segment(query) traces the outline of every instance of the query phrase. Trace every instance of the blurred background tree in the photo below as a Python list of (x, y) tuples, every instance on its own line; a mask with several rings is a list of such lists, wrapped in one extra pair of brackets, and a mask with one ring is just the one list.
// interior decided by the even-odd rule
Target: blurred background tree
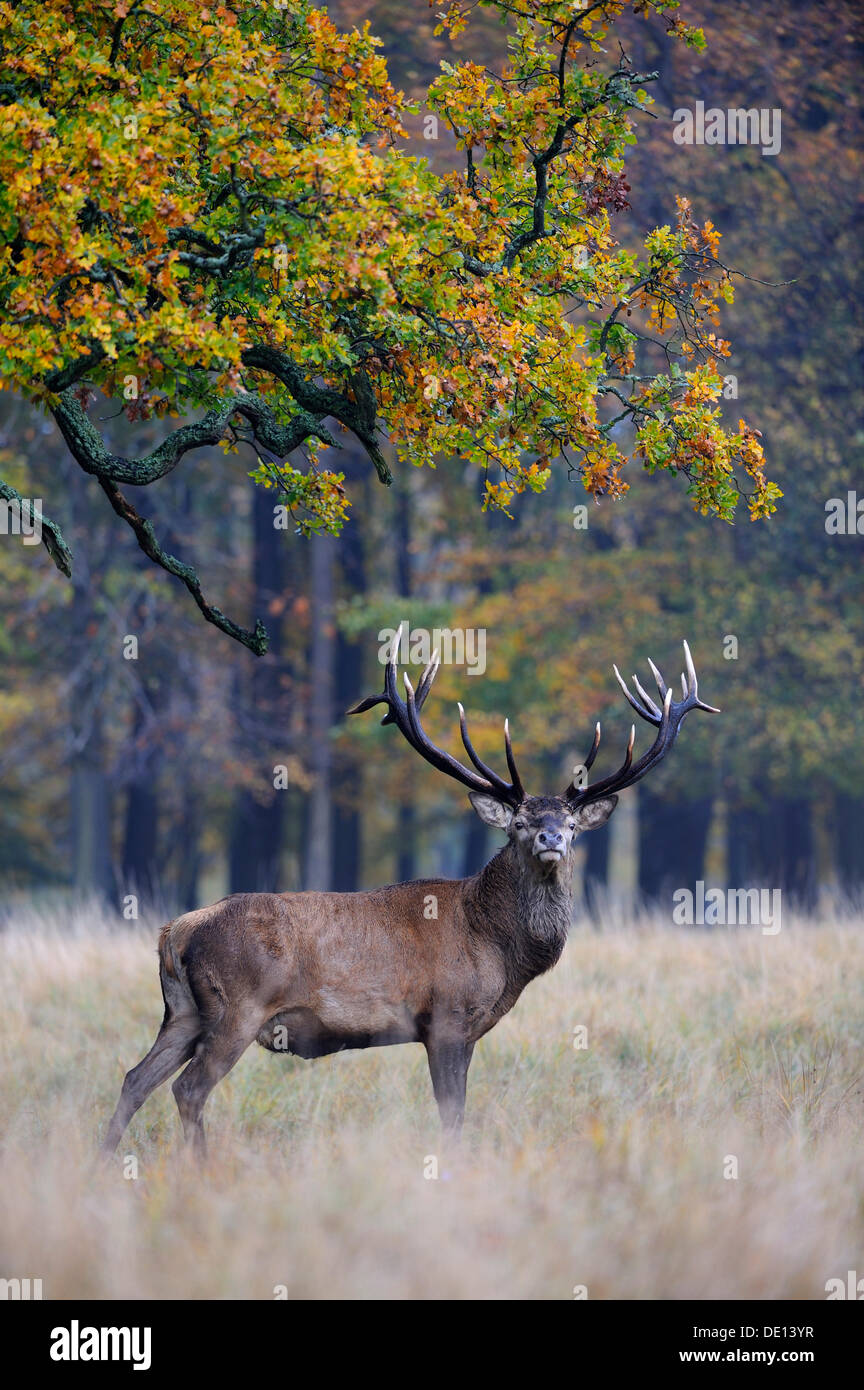
[[(689, 499), (627, 467), (628, 500), (588, 497), (579, 479), (554, 470), (543, 493), (520, 498), (512, 518), (480, 510), (477, 466), (398, 470), (394, 487), (366, 506), (362, 489), (373, 488), (359, 447), (344, 466), (356, 507), (340, 541), (273, 531), (271, 496), (232, 476), (206, 450), (161, 484), (151, 513), (159, 535), (207, 571), (228, 612), (266, 618), (271, 650), (258, 660), (212, 635), (171, 579), (151, 569), (68, 455), (55, 427), (8, 394), (0, 400), (0, 474), (27, 497), (64, 496), (64, 532), (76, 557), (73, 588), (12, 537), (0, 536), (0, 570), (7, 599), (0, 622), (0, 879), (13, 889), (97, 892), (121, 909), (129, 893), (183, 908), (233, 888), (365, 885), (420, 873), (471, 871), (494, 846), (464, 803), (373, 719), (344, 721), (342, 711), (380, 684), (378, 633), (406, 618), (412, 626), (485, 629), (487, 669), (444, 668), (428, 709), (428, 726), (455, 748), (455, 699), (467, 704), (481, 755), (499, 757), (501, 720), (508, 714), (531, 791), (563, 787), (601, 717), (606, 757), (618, 759), (630, 719), (609, 668), (644, 671), (649, 654), (670, 675), (684, 635), (691, 641), (705, 697), (723, 708), (722, 718), (693, 722), (652, 784), (630, 791), (607, 829), (585, 837), (584, 883), (590, 900), (616, 887), (659, 897), (696, 879), (778, 886), (806, 903), (824, 886), (859, 894), (864, 876), (864, 754), (860, 737), (864, 655), (860, 535), (827, 533), (826, 502), (855, 490), (861, 473), (860, 244), (861, 130), (856, 96), (862, 39), (857, 6), (837, 0), (815, 8), (787, 0), (771, 10), (709, 0), (681, 11), (707, 33), (704, 53), (673, 43), (663, 28), (623, 18), (615, 31), (637, 68), (659, 71), (653, 116), (638, 116), (639, 141), (627, 157), (628, 206), (615, 215), (616, 236), (626, 242), (668, 219), (675, 192), (687, 192), (699, 221), (709, 217), (723, 233), (723, 258), (763, 281), (795, 281), (783, 289), (752, 283), (723, 317), (734, 345), (723, 406), (727, 429), (743, 414), (757, 423), (784, 501), (769, 523), (693, 518)], [(337, 24), (367, 19), (382, 41), (394, 83), (419, 97), (452, 51), (495, 67), (504, 38), (487, 10), (455, 41), (434, 34), (435, 16), (422, 4), (341, 2), (329, 8)], [(780, 109), (783, 147), (769, 157), (750, 145), (676, 145), (671, 114), (698, 101), (707, 106)], [(409, 147), (443, 171), (460, 161), (453, 137), (425, 140), (422, 112), (410, 123)], [(112, 448), (145, 451), (162, 435), (157, 421), (105, 421)], [(633, 448), (622, 421), (621, 451)]]

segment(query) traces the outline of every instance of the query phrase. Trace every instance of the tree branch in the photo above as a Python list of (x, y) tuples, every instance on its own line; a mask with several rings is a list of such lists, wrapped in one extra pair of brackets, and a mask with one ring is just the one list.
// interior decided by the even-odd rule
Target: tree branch
[(266, 244), (267, 222), (261, 222), (252, 232), (238, 232), (230, 234), (228, 246), (223, 247), (211, 242), (185, 228), (173, 229), (168, 238), (170, 245), (182, 241), (197, 243), (210, 251), (209, 255), (201, 255), (192, 251), (181, 251), (177, 257), (178, 262), (210, 275), (222, 275), (238, 266), (250, 264), (254, 251)]
[(386, 485), (392, 484), (392, 474), (374, 436), (376, 424), (376, 400), (369, 380), (362, 368), (358, 368), (351, 377), (354, 400), (336, 389), (317, 385), (305, 379), (296, 364), (284, 353), (266, 345), (256, 345), (242, 351), (242, 359), (245, 365), (266, 371), (282, 382), (302, 409), (320, 417), (331, 415), (351, 430), (362, 444), (375, 467), (380, 481)]
[(256, 620), (254, 631), (237, 625), (218, 609), (205, 600), (197, 574), (193, 567), (166, 553), (156, 539), (152, 523), (141, 516), (110, 479), (99, 475), (98, 480), (116, 514), (132, 528), (141, 549), (149, 558), (183, 582), (206, 620), (245, 646), (257, 656), (264, 655), (268, 648), (268, 634), (260, 619)]
[(38, 514), (41, 533), (41, 540), (56, 567), (67, 577), (71, 577), (72, 567), (72, 554), (63, 537), (58, 525), (40, 513), (34, 513), (31, 501), (25, 501), (13, 486), (0, 480), (0, 498), (9, 503), (17, 503), (21, 511), (20, 515), (29, 515), (31, 522)]
[[(555, 234), (555, 228), (547, 227), (546, 214), (549, 195), (549, 169), (564, 150), (565, 141), (579, 123), (614, 97), (626, 107), (644, 108), (632, 97), (630, 89), (634, 83), (653, 81), (660, 75), (656, 72), (644, 73), (633, 72), (625, 62), (607, 78), (602, 88), (588, 104), (581, 106), (564, 121), (559, 123), (550, 143), (545, 150), (534, 155), (532, 162), (535, 176), (535, 193), (532, 205), (532, 218), (530, 228), (513, 236), (500, 259), (495, 263), (484, 262), (470, 255), (463, 255), (463, 262), (470, 272), (480, 277), (498, 274), (503, 269), (510, 269), (522, 251), (539, 241)], [(563, 71), (567, 48), (574, 27), (572, 23), (565, 31), (558, 73), (559, 90), (563, 99)]]
[(301, 410), (287, 425), (281, 425), (268, 401), (253, 393), (238, 393), (229, 397), (218, 408), (208, 411), (201, 421), (178, 428), (149, 453), (138, 459), (112, 454), (73, 391), (67, 387), (52, 412), (70, 452), (85, 472), (110, 481), (145, 486), (166, 475), (177, 466), (184, 454), (195, 448), (219, 444), (233, 415), (240, 414), (252, 423), (257, 438), (277, 455), (284, 458), (312, 435), (333, 446), (335, 441), (316, 418)]
[(350, 378), (354, 399), (335, 389), (309, 382), (287, 354), (263, 344), (245, 349), (241, 358), (247, 367), (262, 370), (280, 380), (301, 409), (287, 426), (280, 424), (266, 399), (254, 393), (241, 392), (229, 397), (218, 407), (207, 412), (201, 421), (178, 428), (148, 455), (136, 460), (111, 454), (71, 387), (103, 360), (104, 352), (99, 348), (45, 378), (45, 385), (62, 399), (51, 411), (74, 458), (86, 472), (121, 483), (145, 486), (172, 471), (186, 452), (194, 448), (218, 444), (233, 414), (240, 414), (250, 421), (261, 444), (283, 458), (312, 436), (333, 447), (339, 447), (320, 422), (328, 415), (337, 419), (356, 435), (376, 469), (379, 480), (386, 485), (392, 484), (392, 473), (375, 437), (377, 404), (371, 383), (361, 367)]
[(51, 392), (60, 393), (85, 376), (104, 359), (105, 354), (101, 346), (94, 346), (90, 352), (45, 377), (44, 384)]

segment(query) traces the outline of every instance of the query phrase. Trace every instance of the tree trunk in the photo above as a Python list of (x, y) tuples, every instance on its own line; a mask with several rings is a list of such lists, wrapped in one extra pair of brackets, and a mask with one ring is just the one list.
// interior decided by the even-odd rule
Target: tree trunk
[(779, 831), (774, 843), (778, 850), (777, 873), (780, 887), (793, 903), (806, 910), (811, 910), (815, 905), (817, 894), (816, 862), (811, 801), (795, 798), (777, 800), (774, 821), (775, 835)]
[[(333, 887), (339, 891), (355, 891), (360, 885), (361, 859), (361, 837), (362, 765), (357, 756), (347, 750), (339, 754), (339, 769), (332, 809)], [(338, 720), (344, 711), (361, 697), (366, 643), (339, 631), (335, 638), (334, 714)], [(355, 522), (346, 528), (336, 547), (341, 592), (350, 598), (367, 594), (367, 584), (363, 532), (359, 524)], [(342, 464), (353, 495), (362, 484), (368, 464), (357, 455), (351, 454)]]
[[(362, 795), (362, 770), (357, 757), (342, 751), (339, 760), (338, 785), (332, 807), (333, 887), (338, 891), (354, 891), (359, 887), (361, 847), (360, 803)], [(363, 667), (363, 649), (361, 644), (340, 633), (336, 635), (335, 684), (336, 695), (334, 703), (336, 710), (345, 710), (352, 701), (356, 702), (362, 681)]]
[[(412, 502), (410, 486), (410, 476), (403, 472), (399, 478), (396, 499), (396, 585), (400, 599), (409, 600), (413, 591), (413, 572), (411, 552), (412, 517)], [(413, 796), (410, 790), (401, 795), (397, 804), (396, 821), (396, 831), (398, 842), (396, 881), (405, 882), (415, 879), (417, 872), (417, 848), (418, 830), (416, 809)]]
[(608, 883), (610, 836), (609, 821), (598, 829), (587, 832), (585, 841), (586, 847), (586, 854), (584, 870), (584, 896), (588, 910), (593, 914), (598, 903), (602, 902), (608, 890)]
[(643, 785), (641, 789), (639, 828), (639, 889), (641, 898), (668, 902), (674, 889), (687, 886), (704, 877), (705, 855), (713, 808), (713, 798), (707, 797), (688, 802), (669, 802), (655, 795)]
[[(101, 710), (105, 679), (104, 671), (96, 660), (84, 659), (76, 686), (70, 721), (70, 734), (75, 751), (70, 764), (70, 812), (72, 877), (76, 893), (82, 896), (93, 896), (116, 905), (116, 888), (111, 841), (111, 788), (107, 771)], [(89, 564), (80, 562), (73, 573), (73, 595), (72, 622), (78, 652), (87, 653), (92, 643), (92, 633), (100, 627), (95, 603), (96, 587), (102, 581), (89, 572)], [(72, 491), (72, 506), (75, 523), (87, 526), (86, 499), (80, 486)]]
[[(140, 701), (135, 700), (131, 737), (131, 755), (135, 768), (133, 780), (128, 784), (121, 860), (120, 895), (135, 894), (143, 904), (151, 903), (161, 887), (158, 860), (158, 824), (159, 802), (156, 786), (160, 758), (159, 745), (146, 730), (146, 722)], [(143, 697), (154, 712), (164, 705), (166, 692), (162, 672), (155, 672), (149, 652), (147, 657), (133, 664)], [(133, 616), (132, 632), (139, 631), (144, 619), (140, 604)]]
[(122, 878), (121, 886), (123, 894), (135, 894), (145, 903), (152, 901), (159, 891), (160, 885), (157, 864), (157, 837), (158, 801), (153, 782), (146, 775), (131, 784), (128, 789), (121, 868)]
[(71, 809), (73, 876), (76, 892), (82, 896), (95, 896), (108, 902), (114, 900), (116, 891), (111, 854), (111, 799), (108, 778), (103, 769), (103, 753), (101, 731), (97, 723), (83, 752), (73, 761), (71, 775)]
[(816, 899), (817, 881), (811, 806), (809, 802), (799, 799), (777, 797), (769, 800), (764, 808), (731, 807), (728, 822), (728, 861), (730, 886), (778, 888), (793, 902), (802, 908), (812, 908)]
[(330, 737), (333, 702), (333, 592), (334, 542), (332, 537), (319, 535), (311, 538), (311, 599), (312, 633), (309, 675), (308, 768), (313, 781), (307, 800), (307, 821), (305, 847), (304, 886), (308, 889), (326, 890), (332, 887), (333, 869), (331, 799), (332, 764)]
[(413, 801), (407, 797), (403, 797), (398, 804), (396, 830), (398, 848), (396, 868), (396, 882), (408, 882), (417, 876), (417, 844), (418, 832), (416, 807)]
[(839, 792), (835, 798), (833, 830), (834, 834), (837, 878), (841, 891), (855, 898), (860, 897), (864, 888), (864, 799)]
[(461, 874), (464, 878), (479, 871), (485, 864), (490, 856), (488, 846), (489, 837), (487, 827), (472, 810), (466, 814), (465, 821), (464, 855)]
[[(640, 799), (641, 788), (633, 787), (620, 799), (614, 815), (609, 822), (610, 830), (607, 888), (616, 913), (630, 915), (635, 909), (638, 890)], [(589, 835), (598, 833), (592, 830)]]
[(198, 886), (201, 869), (201, 853), (200, 846), (202, 823), (200, 792), (197, 787), (187, 785), (183, 794), (183, 805), (182, 822), (184, 841), (184, 852), (180, 857), (177, 878), (177, 888), (180, 910), (186, 912), (199, 907)]
[[(265, 730), (271, 730), (281, 714), (282, 615), (285, 599), (285, 533), (274, 529), (273, 497), (253, 483), (253, 614), (263, 614), (271, 643), (266, 656), (256, 659), (242, 681), (243, 718), (252, 732), (252, 746), (246, 752), (255, 759), (255, 744)], [(283, 792), (273, 788), (273, 766), (258, 762), (257, 790), (241, 789), (235, 800), (229, 843), (229, 891), (276, 891), (280, 886), (280, 860), (284, 819)]]

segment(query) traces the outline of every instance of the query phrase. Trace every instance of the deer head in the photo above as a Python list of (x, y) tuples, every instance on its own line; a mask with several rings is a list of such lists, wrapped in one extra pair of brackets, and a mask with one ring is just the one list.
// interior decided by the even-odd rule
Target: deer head
[[(635, 724), (632, 728), (624, 759), (617, 771), (590, 785), (578, 785), (574, 779), (561, 796), (527, 796), (516, 767), (507, 720), (504, 725), (504, 742), (509, 781), (500, 776), (478, 756), (469, 738), (464, 708), (458, 704), (461, 739), (472, 766), (467, 766), (433, 743), (421, 725), (420, 713), (440, 665), (437, 651), (425, 669), (415, 690), (406, 672), (403, 676), (407, 698), (399, 694), (396, 658), (402, 629), (396, 633), (385, 673), (385, 686), (382, 694), (366, 698), (347, 713), (356, 715), (384, 702), (388, 708), (381, 725), (396, 724), (410, 746), (431, 765), (468, 788), (470, 802), (484, 823), (505, 830), (523, 862), (547, 871), (567, 860), (572, 844), (582, 832), (604, 825), (617, 805), (617, 793), (639, 781), (668, 753), (687, 714), (694, 708), (713, 713), (721, 712), (699, 699), (697, 677), (688, 644), (683, 642), (686, 673), (681, 673), (682, 698), (676, 702), (657, 667), (649, 660), (659, 695), (659, 703), (651, 698), (634, 675), (635, 697), (614, 665), (614, 673), (629, 704), (643, 720), (658, 729), (653, 744), (634, 762)], [(586, 777), (596, 759), (602, 730), (598, 721), (590, 750), (583, 766)]]

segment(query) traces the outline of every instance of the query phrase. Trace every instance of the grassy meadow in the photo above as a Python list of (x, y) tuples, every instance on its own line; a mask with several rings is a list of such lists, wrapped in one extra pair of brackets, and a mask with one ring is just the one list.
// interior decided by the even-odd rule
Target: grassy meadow
[(93, 1154), (116, 1101), (124, 1073), (149, 1048), (161, 1016), (153, 922), (119, 933), (81, 909), (70, 918), (20, 911), (0, 936), (3, 1006), (0, 1022), (0, 1276), (42, 1278), (44, 1298), (272, 1299), (275, 1290), (291, 1299), (571, 1299), (580, 1285), (591, 1299), (825, 1299), (825, 1280), (864, 1268), (864, 937), (860, 920), (827, 912), (817, 923), (787, 921), (777, 937), (749, 928), (677, 929), (647, 917), (625, 926), (578, 927), (558, 968), (529, 987), (512, 1013), (477, 1048), (469, 1077), (469, 1111), (462, 1153), (442, 1154), (424, 1052), (420, 1046), (381, 1049), (306, 1062), (250, 1049), (207, 1103), (210, 1162), (202, 1173), (184, 1153), (170, 1083), (154, 1094), (132, 1122), (112, 1168), (102, 1171)]

